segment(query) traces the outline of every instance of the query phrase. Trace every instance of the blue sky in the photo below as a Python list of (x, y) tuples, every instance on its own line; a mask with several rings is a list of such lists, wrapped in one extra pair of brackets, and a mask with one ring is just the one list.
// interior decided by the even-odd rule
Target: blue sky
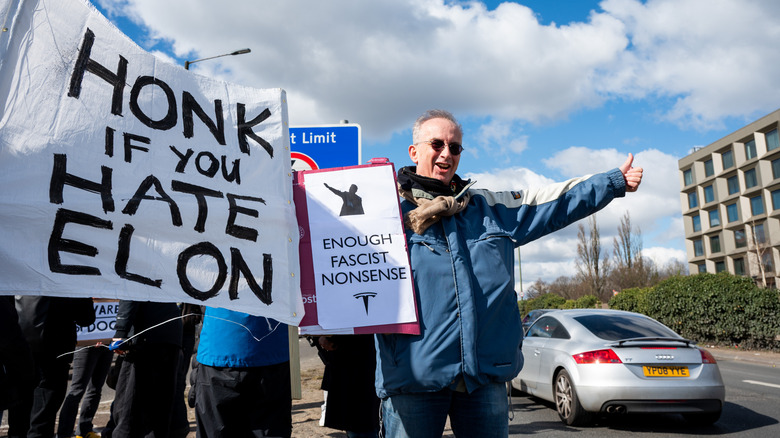
[[(414, 119), (427, 108), (443, 108), (452, 111), (464, 124), (464, 153), (458, 174), (477, 180), (477, 185), (498, 190), (525, 188), (617, 167), (631, 151), (646, 174), (640, 191), (614, 203), (597, 215), (604, 250), (610, 252), (619, 221), (627, 209), (643, 234), (645, 255), (661, 265), (672, 259), (685, 260), (677, 161), (697, 146), (705, 146), (779, 107), (780, 91), (775, 82), (780, 72), (780, 4), (774, 0), (546, 0), (473, 2), (432, 0), (315, 1), (227, 0), (220, 2), (201, 0), (91, 0), (94, 5), (141, 47), (176, 64), (249, 47), (253, 53), (193, 64), (192, 72), (259, 88), (286, 89), (291, 125), (331, 124), (346, 119), (363, 127), (363, 158), (388, 157), (399, 167), (410, 163), (406, 152)], [(573, 225), (521, 249), (523, 288), (540, 278), (546, 281), (574, 273), (577, 226)]]

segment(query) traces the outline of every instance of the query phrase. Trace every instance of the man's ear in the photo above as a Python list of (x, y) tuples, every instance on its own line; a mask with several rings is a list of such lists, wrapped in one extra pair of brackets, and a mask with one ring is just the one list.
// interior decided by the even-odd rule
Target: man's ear
[(418, 164), (417, 150), (416, 145), (413, 144), (409, 146), (408, 151), (410, 158), (413, 163)]

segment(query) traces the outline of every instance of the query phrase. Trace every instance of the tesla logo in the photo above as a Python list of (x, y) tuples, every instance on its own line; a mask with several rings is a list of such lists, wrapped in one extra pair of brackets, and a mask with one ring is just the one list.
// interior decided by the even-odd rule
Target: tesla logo
[(374, 292), (364, 292), (353, 295), (356, 298), (362, 298), (365, 307), (366, 313), (368, 316), (369, 299), (374, 297), (378, 294)]
[(674, 355), (659, 354), (654, 357), (658, 360), (672, 360), (674, 359)]

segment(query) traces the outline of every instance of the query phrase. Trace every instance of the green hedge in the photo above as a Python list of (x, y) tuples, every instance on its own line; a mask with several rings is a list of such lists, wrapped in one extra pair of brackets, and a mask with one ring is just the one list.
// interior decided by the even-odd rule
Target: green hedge
[(628, 289), (619, 293), (609, 302), (610, 308), (633, 311), (645, 314), (665, 324), (683, 336), (701, 343), (713, 343), (721, 345), (736, 345), (748, 349), (761, 349), (780, 350), (780, 343), (776, 340), (780, 333), (780, 297), (777, 290), (758, 288), (751, 279), (725, 273), (715, 274), (704, 273), (695, 275), (670, 277), (651, 288), (641, 289)]
[(523, 316), (527, 315), (531, 310), (540, 309), (561, 309), (590, 308), (596, 307), (599, 303), (598, 298), (592, 295), (587, 295), (575, 300), (568, 300), (558, 295), (551, 293), (547, 293), (535, 298), (519, 302), (519, 308)]

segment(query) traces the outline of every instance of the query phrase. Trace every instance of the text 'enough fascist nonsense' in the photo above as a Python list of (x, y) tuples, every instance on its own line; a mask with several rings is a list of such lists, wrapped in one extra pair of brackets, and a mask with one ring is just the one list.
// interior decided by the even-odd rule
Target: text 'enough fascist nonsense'
[[(256, 242), (259, 230), (238, 224), (246, 217), (259, 218), (259, 209), (267, 204), (263, 198), (227, 192), (174, 179), (164, 182), (144, 167), (132, 170), (139, 182), (134, 194), (124, 204), (120, 211), (129, 220), (138, 210), (141, 203), (149, 202), (162, 207), (172, 226), (181, 229), (184, 225), (181, 210), (175, 198), (194, 200), (197, 206), (197, 217), (192, 220), (197, 234), (206, 231), (209, 204), (224, 205), (228, 210), (224, 233), (231, 238)], [(246, 256), (237, 248), (230, 246), (227, 257), (213, 242), (203, 241), (189, 246), (177, 255), (175, 271), (182, 290), (195, 299), (204, 301), (215, 296), (229, 279), (228, 293), (231, 300), (238, 299), (239, 281), (242, 276), (254, 295), (268, 306), (272, 303), (273, 260), (271, 254)], [(170, 85), (155, 76), (138, 76), (130, 89), (129, 102), (130, 113), (142, 124), (154, 132), (169, 130), (178, 124), (180, 108), (184, 139), (194, 137), (195, 116), (207, 127), (219, 145), (226, 146), (225, 121), (221, 99), (213, 100), (213, 119), (191, 93), (182, 90), (180, 101)], [(126, 132), (119, 134), (112, 127), (106, 127), (102, 153), (114, 160), (117, 165), (100, 167), (100, 181), (93, 181), (68, 171), (68, 154), (54, 153), (48, 202), (59, 205), (65, 204), (65, 186), (99, 195), (103, 213), (115, 212), (114, 167), (120, 166), (131, 167), (137, 155), (147, 153), (154, 147), (152, 137)], [(57, 210), (48, 246), (48, 261), (51, 272), (72, 275), (105, 275), (97, 267), (81, 264), (63, 264), (61, 252), (97, 258), (98, 249), (88, 243), (65, 238), (63, 234), (66, 226), (80, 226), (114, 231), (115, 224), (106, 218), (62, 207)], [(111, 94), (110, 111), (114, 115), (122, 118), (124, 94), (127, 84), (128, 60), (121, 55), (114, 71), (91, 58), (96, 35), (87, 28), (72, 72), (67, 96), (80, 100), (83, 82), (89, 77), (90, 86), (110, 87)], [(200, 151), (169, 145), (168, 149), (176, 166), (164, 173), (193, 174), (205, 177), (205, 181), (220, 178), (238, 189), (241, 183), (241, 159), (230, 160), (224, 155), (219, 156), (207, 150)], [(258, 145), (273, 159), (273, 146), (252, 129), (272, 116), (268, 107), (250, 118), (245, 104), (236, 102), (238, 148), (240, 153), (249, 156), (251, 142)], [(131, 239), (136, 229), (132, 223), (125, 223), (119, 231), (114, 269), (119, 278), (156, 288), (162, 288), (163, 280), (130, 270)], [(187, 265), (194, 258), (210, 258), (218, 269), (209, 288), (198, 289), (188, 276)], [(168, 110), (162, 118), (154, 119), (139, 105), (139, 95), (151, 86), (156, 96), (162, 96)], [(263, 276), (259, 285), (253, 272), (262, 270)], [(122, 151), (114, 158), (116, 142)]]
[(385, 265), (389, 262), (388, 251), (380, 251), (374, 250), (382, 245), (392, 245), (393, 236), (389, 234), (373, 234), (375, 235), (352, 236), (337, 238), (326, 238), (322, 240), (324, 250), (333, 251), (341, 251), (359, 247), (367, 249), (359, 253), (338, 254), (329, 256), (328, 261), (331, 268), (338, 271), (321, 274), (320, 284), (332, 286), (345, 284), (403, 280), (407, 279), (406, 267), (375, 267), (371, 265)]

